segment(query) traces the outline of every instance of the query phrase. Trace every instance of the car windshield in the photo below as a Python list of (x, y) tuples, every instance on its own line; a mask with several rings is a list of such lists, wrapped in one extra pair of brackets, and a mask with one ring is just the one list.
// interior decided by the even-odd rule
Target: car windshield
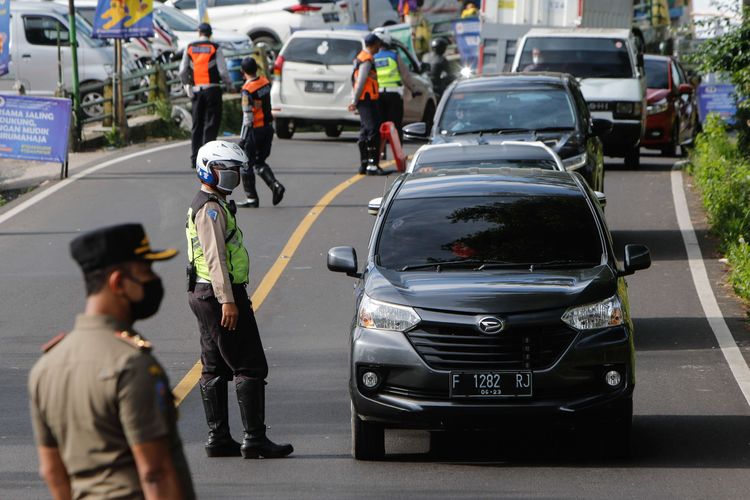
[(198, 27), (198, 23), (197, 21), (176, 9), (172, 9), (157, 7), (154, 10), (157, 17), (170, 27), (173, 31), (197, 31)]
[(440, 119), (440, 130), (442, 134), (453, 135), (483, 132), (501, 133), (505, 131), (552, 129), (573, 129), (576, 124), (574, 109), (571, 100), (566, 92), (559, 88), (510, 88), (493, 90), (464, 92), (459, 89), (451, 94)]
[(633, 78), (633, 70), (627, 44), (625, 40), (613, 38), (602, 38), (543, 37), (539, 38), (528, 38), (524, 46), (518, 70), (524, 72), (547, 71), (569, 73), (579, 78)]
[(434, 162), (430, 161), (420, 162), (413, 167), (413, 173), (428, 174), (443, 170), (449, 170), (453, 171), (463, 169), (469, 171), (477, 169), (485, 170), (490, 169), (513, 168), (535, 168), (547, 170), (558, 170), (557, 164), (554, 159), (523, 159), (519, 160), (503, 159), (490, 159), (478, 161), (474, 160), (442, 162)]
[(475, 269), (499, 267), (558, 265), (565, 267), (593, 267), (601, 263), (603, 247), (597, 225), (591, 210), (582, 195), (545, 194), (536, 195), (514, 195), (428, 198), (395, 200), (388, 210), (379, 239), (377, 250), (380, 265), (393, 270), (428, 269), (440, 263), (449, 263), (452, 270), (456, 264), (465, 263)]
[(645, 59), (645, 69), (647, 84), (647, 88), (662, 89), (669, 89), (667, 61), (663, 60)]
[(358, 53), (362, 50), (362, 42), (358, 40), (343, 39), (316, 37), (298, 37), (290, 40), (282, 53), (285, 62), (294, 62), (327, 65), (344, 65), (351, 66)]

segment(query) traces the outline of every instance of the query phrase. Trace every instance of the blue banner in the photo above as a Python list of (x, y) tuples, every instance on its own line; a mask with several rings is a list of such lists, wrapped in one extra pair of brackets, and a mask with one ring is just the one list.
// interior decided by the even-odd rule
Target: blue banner
[(701, 84), (698, 88), (697, 95), (700, 121), (704, 122), (708, 114), (713, 113), (719, 114), (724, 121), (732, 126), (735, 122), (735, 117), (737, 109), (734, 84)]
[(153, 0), (98, 0), (94, 22), (93, 38), (147, 38), (153, 36)]
[(453, 26), (457, 47), (463, 64), (472, 68), (476, 69), (478, 65), (480, 44), (480, 21), (476, 19), (461, 21), (454, 21)]
[(7, 74), (9, 72), (10, 54), (10, 0), (0, 0), (0, 76)]
[(0, 95), (0, 158), (9, 158), (64, 163), (67, 156), (69, 132), (71, 116), (71, 101), (67, 99), (6, 95)]

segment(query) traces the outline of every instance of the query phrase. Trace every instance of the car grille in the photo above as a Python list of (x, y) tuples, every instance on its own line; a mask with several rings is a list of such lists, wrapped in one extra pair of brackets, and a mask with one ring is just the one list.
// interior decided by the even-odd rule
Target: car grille
[(407, 333), (408, 338), (419, 354), (431, 368), (442, 370), (515, 370), (519, 369), (538, 370), (549, 368), (557, 361), (576, 337), (576, 332), (563, 325), (547, 325), (531, 327), (509, 327), (504, 331), (494, 335), (480, 334), (473, 326), (459, 325), (435, 325), (428, 324)]

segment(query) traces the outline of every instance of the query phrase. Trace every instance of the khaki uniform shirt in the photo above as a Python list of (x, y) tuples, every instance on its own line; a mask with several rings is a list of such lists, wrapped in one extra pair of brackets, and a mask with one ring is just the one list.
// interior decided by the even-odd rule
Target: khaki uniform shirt
[(184, 498), (195, 498), (189, 470), (176, 427), (176, 410), (167, 377), (162, 367), (150, 353), (150, 344), (135, 334), (123, 337), (121, 326), (111, 317), (81, 314), (77, 317), (74, 329), (40, 358), (31, 371), (29, 382), (32, 420), (36, 444), (58, 449), (71, 480), (73, 498), (139, 499), (143, 495), (131, 446), (167, 436)]
[[(226, 240), (227, 234), (226, 229), (227, 225), (226, 216), (223, 208), (216, 201), (208, 201), (195, 215), (195, 224), (198, 237), (201, 246), (209, 269), (210, 281), (216, 298), (220, 304), (235, 302), (227, 263)], [(211, 191), (201, 187), (203, 191), (211, 193)]]

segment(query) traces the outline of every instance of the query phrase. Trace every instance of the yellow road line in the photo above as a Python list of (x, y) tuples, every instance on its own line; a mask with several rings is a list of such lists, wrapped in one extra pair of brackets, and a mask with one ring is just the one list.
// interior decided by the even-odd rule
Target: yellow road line
[[(323, 211), (339, 194), (366, 176), (360, 175), (355, 175), (328, 191), (305, 216), (294, 231), (278, 257), (253, 294), (251, 298), (255, 312), (259, 309), (289, 263), (306, 234)], [(195, 364), (173, 389), (173, 393), (175, 397), (175, 403), (178, 407), (198, 382), (201, 374), (201, 363), (199, 359)], [(394, 163), (390, 161), (383, 165)]]

